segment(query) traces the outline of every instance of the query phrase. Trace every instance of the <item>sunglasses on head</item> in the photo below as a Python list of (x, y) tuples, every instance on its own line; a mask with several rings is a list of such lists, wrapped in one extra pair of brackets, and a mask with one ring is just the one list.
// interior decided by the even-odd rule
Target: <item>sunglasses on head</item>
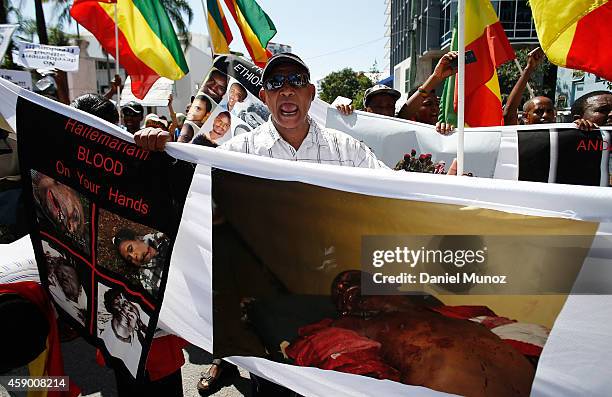
[(309, 78), (307, 74), (303, 73), (293, 73), (288, 75), (274, 75), (269, 78), (264, 82), (264, 86), (265, 90), (270, 91), (277, 90), (283, 87), (286, 82), (291, 86), (295, 88), (300, 88), (304, 87), (309, 84)]

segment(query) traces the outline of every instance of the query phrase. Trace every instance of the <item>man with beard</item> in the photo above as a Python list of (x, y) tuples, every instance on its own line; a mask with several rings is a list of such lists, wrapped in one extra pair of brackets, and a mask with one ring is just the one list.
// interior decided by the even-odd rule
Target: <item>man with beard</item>
[(112, 316), (111, 320), (100, 333), (100, 337), (105, 341), (105, 344), (111, 356), (121, 359), (124, 363), (129, 371), (135, 376), (138, 366), (144, 340), (146, 327), (141, 320), (138, 308), (131, 302), (127, 300), (121, 289), (116, 287), (108, 290), (104, 294), (104, 307)]
[(67, 259), (61, 256), (52, 256), (49, 252), (45, 252), (49, 266), (49, 274), (48, 278), (49, 284), (49, 290), (57, 303), (61, 307), (73, 318), (78, 321), (81, 325), (85, 325), (85, 318), (87, 303), (87, 298), (84, 290), (80, 282), (76, 269), (68, 263)]
[[(575, 101), (571, 109), (575, 124), (582, 130), (590, 131), (601, 126), (612, 126), (612, 92), (606, 91), (595, 91), (584, 95)], [(610, 152), (609, 175), (609, 185), (612, 186), (612, 152)]]

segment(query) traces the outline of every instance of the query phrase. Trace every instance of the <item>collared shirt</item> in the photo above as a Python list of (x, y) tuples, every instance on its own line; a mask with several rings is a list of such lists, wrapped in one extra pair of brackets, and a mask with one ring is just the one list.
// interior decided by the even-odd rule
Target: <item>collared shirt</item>
[(343, 166), (369, 168), (388, 168), (381, 162), (377, 158), (365, 144), (342, 132), (333, 129), (323, 128), (308, 116), (309, 130), (303, 142), (297, 150), (283, 139), (273, 124), (271, 118), (266, 122), (250, 132), (236, 136), (219, 147), (221, 149), (288, 160), (325, 164), (330, 164)]

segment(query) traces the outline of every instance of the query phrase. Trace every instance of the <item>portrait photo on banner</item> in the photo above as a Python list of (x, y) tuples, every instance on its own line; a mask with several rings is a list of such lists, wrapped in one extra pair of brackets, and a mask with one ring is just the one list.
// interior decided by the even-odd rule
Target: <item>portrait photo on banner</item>
[(232, 126), (239, 121), (237, 118), (232, 116), (229, 111), (225, 110), (225, 106), (219, 105), (215, 109), (206, 122), (201, 128), (198, 134), (193, 139), (192, 143), (197, 143), (204, 137), (215, 144), (218, 145), (222, 144), (232, 138)]
[(170, 248), (170, 239), (162, 233), (151, 228), (126, 219), (109, 211), (100, 209), (98, 219), (97, 265), (111, 271), (129, 284), (134, 288), (142, 288), (156, 298), (160, 285), (164, 268)]
[(49, 290), (54, 300), (67, 314), (81, 325), (85, 326), (87, 318), (89, 296), (85, 293), (91, 289), (86, 286), (85, 280), (91, 280), (91, 271), (88, 266), (65, 250), (43, 239), (42, 246), (47, 265), (47, 280), (49, 284)]
[(188, 112), (182, 129), (182, 133), (188, 132), (192, 137), (198, 134), (202, 126), (208, 119), (213, 111), (217, 106), (215, 102), (208, 96), (202, 92), (198, 92), (194, 98)]
[(220, 105), (225, 106), (234, 118), (235, 121), (232, 122), (232, 132), (233, 136), (239, 135), (255, 128), (267, 121), (270, 114), (268, 109), (259, 98), (250, 92), (239, 82), (230, 76), (229, 83), (229, 89)]
[(43, 231), (50, 233), (63, 242), (78, 249), (88, 255), (90, 254), (91, 233), (90, 229), (91, 223), (90, 205), (89, 200), (71, 188), (56, 180), (36, 170), (32, 170), (31, 174), (35, 208), (37, 221)]
[(119, 285), (107, 285), (103, 283), (98, 283), (97, 304), (97, 337), (101, 339), (109, 354), (113, 357), (121, 360), (132, 376), (136, 377), (146, 335), (149, 317), (138, 303)]

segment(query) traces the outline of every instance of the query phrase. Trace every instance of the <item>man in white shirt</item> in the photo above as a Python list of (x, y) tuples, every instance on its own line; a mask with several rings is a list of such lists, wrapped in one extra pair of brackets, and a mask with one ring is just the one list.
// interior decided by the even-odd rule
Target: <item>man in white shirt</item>
[[(269, 59), (262, 73), (263, 86), (260, 90), (259, 97), (269, 109), (270, 115), (268, 121), (251, 131), (236, 136), (219, 147), (221, 149), (287, 160), (355, 167), (378, 169), (389, 169), (372, 152), (365, 144), (342, 132), (321, 126), (307, 115), (315, 95), (315, 87), (310, 82), (310, 73), (308, 67), (297, 55), (290, 53), (279, 53)], [(166, 143), (172, 140), (172, 135), (161, 129), (144, 128), (134, 135), (135, 144), (147, 150), (162, 151)], [(198, 388), (203, 391), (211, 390), (211, 386), (219, 378), (221, 360), (213, 360), (213, 366), (200, 380)], [(449, 173), (453, 173), (454, 162)]]
[[(263, 86), (259, 93), (259, 97), (269, 108), (271, 115), (268, 121), (252, 131), (233, 138), (221, 146), (221, 149), (265, 156), (288, 160), (368, 168), (388, 168), (378, 160), (367, 146), (347, 134), (320, 126), (307, 115), (315, 95), (315, 87), (310, 81), (310, 70), (297, 55), (290, 53), (281, 53), (273, 56), (267, 63), (262, 75)], [(134, 137), (137, 145), (149, 150), (163, 150), (165, 143), (173, 139), (170, 134), (160, 129), (146, 128), (137, 132)]]

